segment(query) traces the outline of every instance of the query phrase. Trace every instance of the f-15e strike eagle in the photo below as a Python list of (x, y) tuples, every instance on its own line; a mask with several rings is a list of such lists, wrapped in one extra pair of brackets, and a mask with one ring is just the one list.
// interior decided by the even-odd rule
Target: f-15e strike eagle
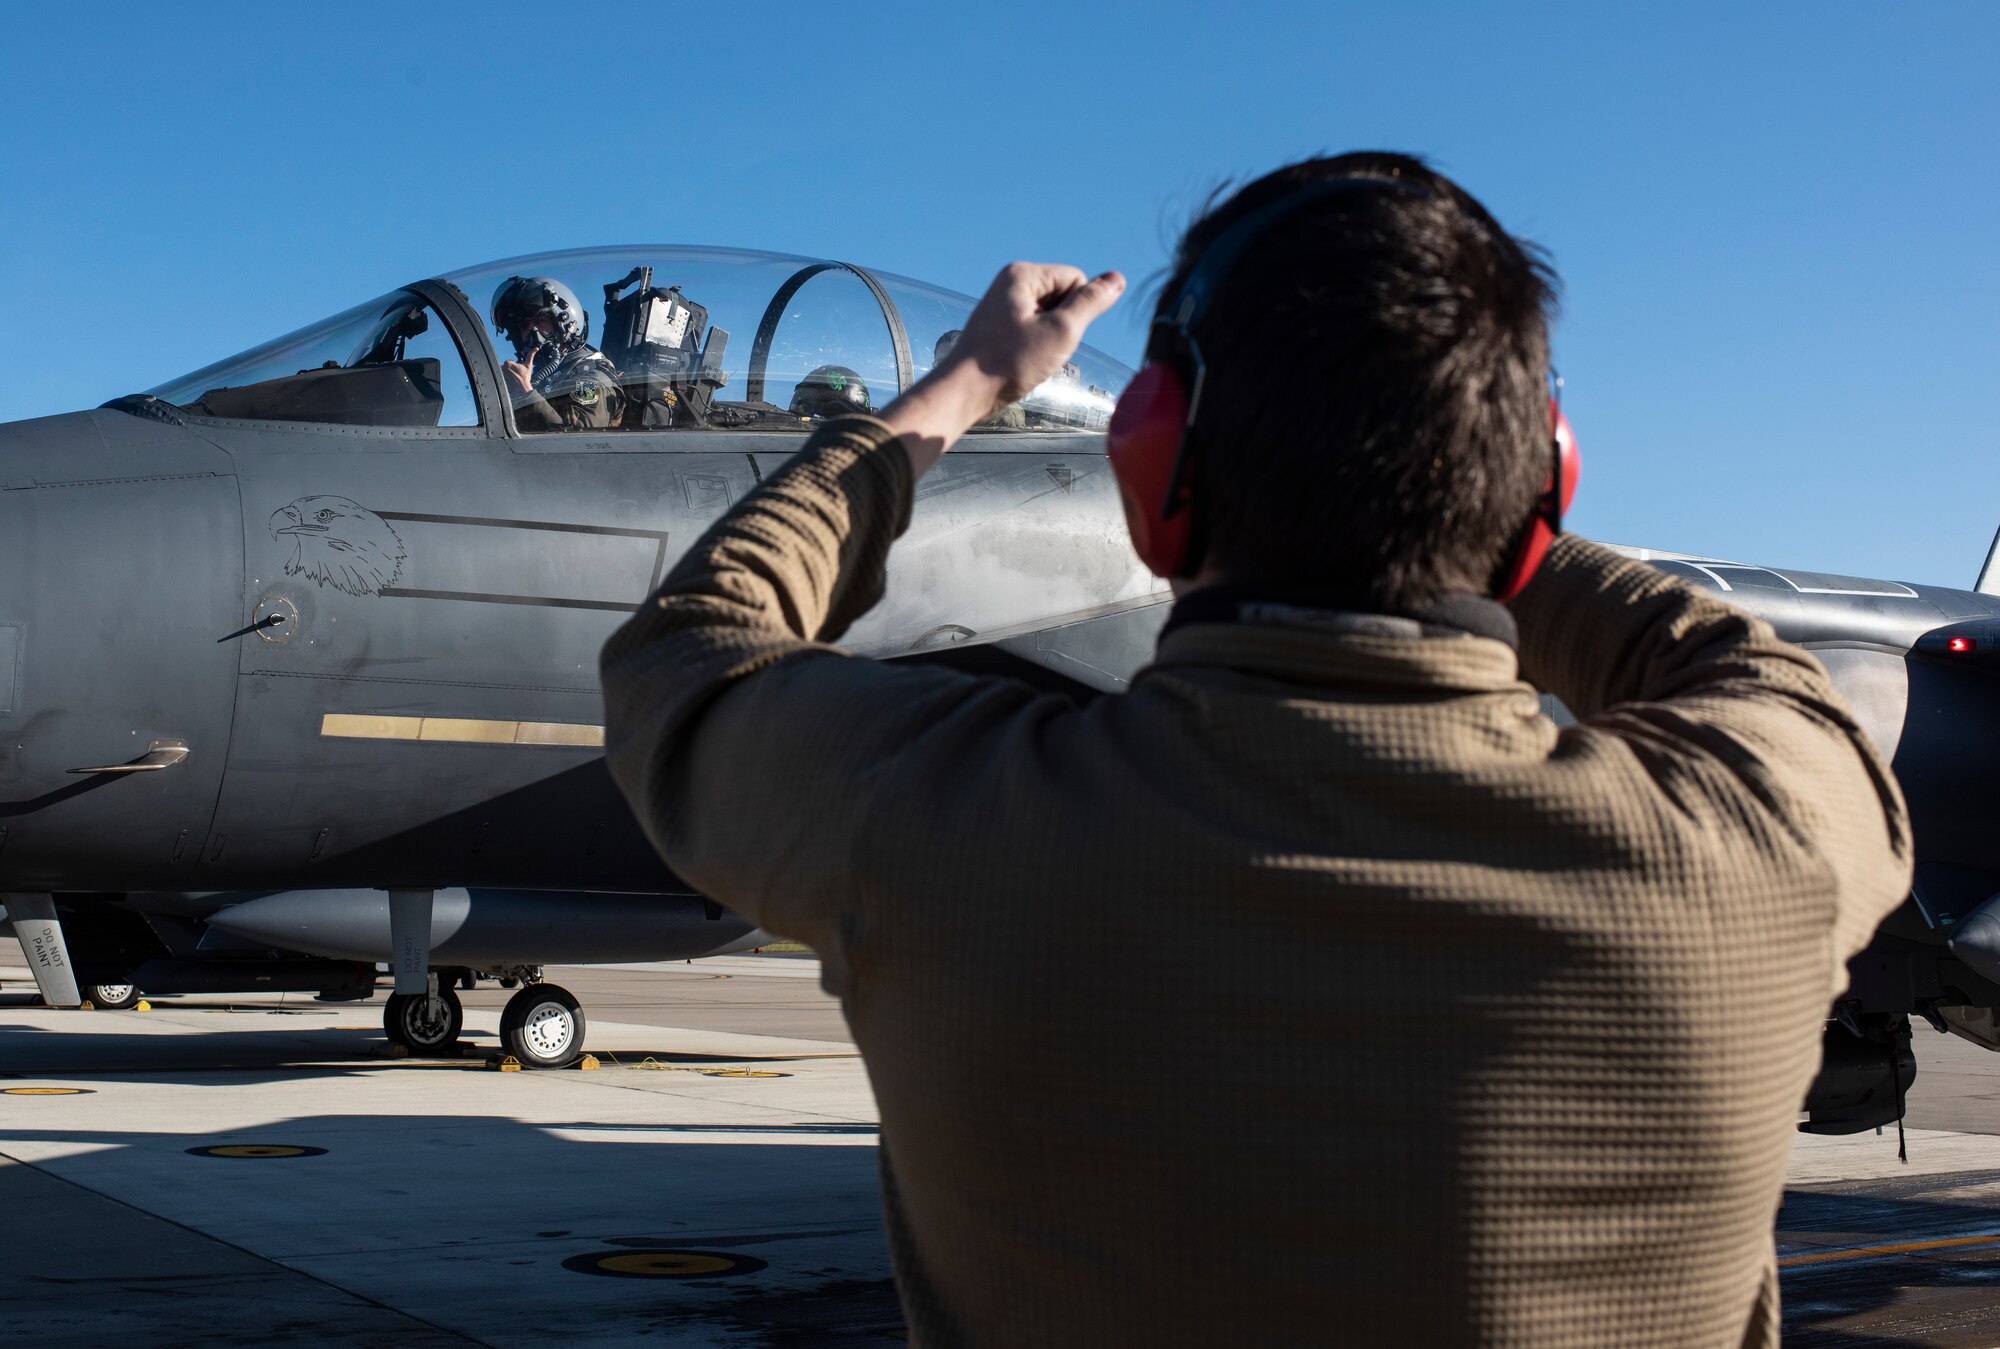
[[(603, 769), (598, 647), (695, 535), (797, 447), (817, 416), (883, 405), (950, 345), (971, 309), (970, 298), (847, 263), (728, 250), (663, 246), (540, 254), (420, 282), (226, 361), (96, 410), (0, 426), (0, 890), (50, 1003), (158, 992), (286, 988), (365, 998), (380, 962), (396, 973), (385, 1020), (392, 1039), (441, 1049), (461, 1026), (454, 982), (479, 975), (528, 981), (502, 1018), (507, 1049), (529, 1064), (560, 1065), (581, 1052), (584, 1020), (573, 996), (538, 980), (543, 963), (676, 958), (740, 948), (762, 938), (670, 876), (638, 832)], [(1913, 1074), (1909, 1017), (2000, 1050), (2000, 850), (1983, 808), (2000, 713), (2000, 568), (1992, 558), (1972, 592), (1642, 552), (1638, 555), (1757, 613), (1822, 659), (1898, 772), (1915, 817), (1915, 891), (1853, 965), (1851, 988), (1829, 1014), (1825, 1060), (1803, 1127), (1851, 1132), (1895, 1119)], [(1168, 595), (1130, 554), (1100, 434), (1129, 371), (1087, 347), (1059, 376), (995, 416), (921, 482), (912, 528), (893, 553), (887, 597), (846, 639), (861, 654), (1006, 672), (1082, 699), (1114, 691), (1149, 658)], [(508, 307), (539, 296), (557, 321), (530, 331)], [(740, 370), (729, 341), (750, 332)]]
[[(844, 263), (716, 249), (649, 247), (523, 257), (412, 285), (233, 358), (97, 410), (0, 426), (0, 893), (51, 1004), (184, 991), (299, 989), (367, 997), (379, 962), (395, 967), (388, 1033), (415, 1048), (441, 1048), (459, 1034), (458, 980), (484, 975), (527, 982), (502, 1019), (507, 1049), (531, 1065), (565, 1063), (582, 1049), (583, 1019), (573, 997), (537, 979), (544, 963), (681, 958), (740, 948), (762, 938), (670, 876), (631, 819), (602, 762), (598, 649), (690, 541), (800, 444), (816, 417), (882, 406), (948, 348), (972, 308), (970, 298)], [(1128, 549), (1101, 435), (1127, 369), (1086, 348), (1060, 374), (984, 426), (926, 483), (883, 602), (847, 641), (866, 654), (1007, 670), (1081, 692), (1114, 689), (1150, 648), (1166, 595)]]

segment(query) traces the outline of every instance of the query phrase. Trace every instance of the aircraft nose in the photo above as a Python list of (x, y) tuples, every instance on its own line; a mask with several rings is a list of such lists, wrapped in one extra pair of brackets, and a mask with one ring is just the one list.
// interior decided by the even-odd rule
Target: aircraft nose
[[(199, 858), (225, 757), (238, 651), (215, 640), (240, 625), (243, 588), (240, 503), (227, 455), (179, 426), (103, 410), (0, 425), (0, 830), (0, 890), (167, 888)], [(187, 753), (154, 762), (148, 754), (156, 742), (178, 742)]]

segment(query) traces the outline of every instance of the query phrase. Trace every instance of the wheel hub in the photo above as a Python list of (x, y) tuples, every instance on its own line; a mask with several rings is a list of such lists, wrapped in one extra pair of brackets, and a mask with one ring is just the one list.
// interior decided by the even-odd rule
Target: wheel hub
[(405, 1025), (413, 1039), (421, 1043), (432, 1043), (443, 1037), (449, 1026), (449, 1015), (442, 998), (423, 997), (414, 1000), (405, 1016)]
[(574, 1036), (574, 1020), (567, 1009), (556, 1003), (543, 1003), (530, 1010), (522, 1025), (522, 1037), (538, 1056), (550, 1058), (557, 1057), (568, 1049)]

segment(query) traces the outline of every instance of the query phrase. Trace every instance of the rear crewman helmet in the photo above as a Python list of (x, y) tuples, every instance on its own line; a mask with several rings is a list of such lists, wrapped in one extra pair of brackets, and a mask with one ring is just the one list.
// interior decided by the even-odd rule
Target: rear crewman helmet
[[(588, 339), (589, 317), (573, 291), (557, 280), (544, 276), (510, 277), (495, 290), (490, 314), (496, 331), (510, 342), (518, 360), (526, 360), (530, 352), (545, 346), (553, 348), (556, 355), (566, 355)], [(544, 317), (549, 320), (549, 331), (545, 334), (533, 320)]]
[(855, 371), (847, 367), (829, 364), (815, 368), (797, 384), (789, 408), (791, 414), (802, 417), (831, 417), (872, 410), (868, 387)]

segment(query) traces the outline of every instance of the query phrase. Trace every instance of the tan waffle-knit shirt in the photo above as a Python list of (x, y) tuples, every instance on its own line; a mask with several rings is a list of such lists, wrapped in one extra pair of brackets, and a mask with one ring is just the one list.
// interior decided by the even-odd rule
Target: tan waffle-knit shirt
[[(1478, 637), (1368, 636), (1271, 621), (1177, 627), (1127, 693), (1079, 706), (1010, 681), (854, 659), (828, 645), (881, 594), (885, 556), (912, 508), (908, 455), (879, 422), (834, 422), (698, 542), (603, 656), (612, 771), (673, 869), (725, 905), (818, 949), (866, 1060), (882, 1114), (882, 1181), (891, 1249), (914, 1342), (927, 1346), (1514, 1345), (1589, 1347), (1775, 1345), (1778, 1319), (1772, 1229), (1790, 1137), (1844, 963), (1908, 889), (1909, 829), (1897, 788), (1816, 662), (1746, 615), (1589, 542), (1564, 537), (1515, 611), (1523, 649)], [(1523, 675), (1583, 719), (1559, 732)]]

